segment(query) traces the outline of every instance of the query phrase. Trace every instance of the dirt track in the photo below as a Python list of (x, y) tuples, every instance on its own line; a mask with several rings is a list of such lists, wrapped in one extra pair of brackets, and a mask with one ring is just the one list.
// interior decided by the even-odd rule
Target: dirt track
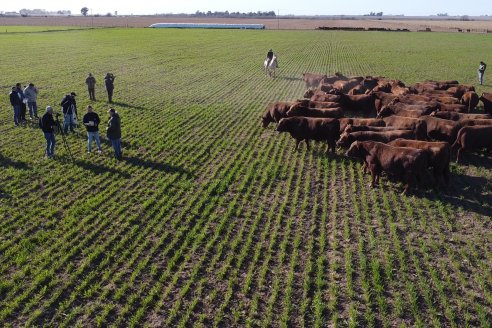
[(321, 26), (328, 27), (369, 28), (406, 29), (412, 31), (417, 31), (429, 28), (433, 31), (450, 32), (459, 32), (457, 31), (481, 33), (492, 32), (492, 20), (475, 20), (471, 21), (449, 20), (428, 20), (406, 19), (401, 20), (391, 19), (318, 19), (296, 18), (265, 19), (233, 18), (193, 18), (146, 16), (91, 17), (72, 16), (70, 17), (0, 17), (0, 26), (24, 25), (33, 26), (55, 26), (120, 27), (145, 27), (155, 23), (164, 22), (173, 23), (179, 22), (188, 23), (194, 22), (205, 23), (234, 23), (257, 24), (264, 24), (267, 29), (315, 29)]

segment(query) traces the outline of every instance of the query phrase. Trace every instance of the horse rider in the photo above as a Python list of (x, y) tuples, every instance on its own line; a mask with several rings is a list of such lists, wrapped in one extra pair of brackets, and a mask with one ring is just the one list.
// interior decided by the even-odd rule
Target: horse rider
[[(269, 49), (269, 50), (266, 57), (267, 57), (267, 68), (273, 58), (274, 54), (272, 49)], [(277, 69), (278, 67), (278, 60), (277, 62)]]

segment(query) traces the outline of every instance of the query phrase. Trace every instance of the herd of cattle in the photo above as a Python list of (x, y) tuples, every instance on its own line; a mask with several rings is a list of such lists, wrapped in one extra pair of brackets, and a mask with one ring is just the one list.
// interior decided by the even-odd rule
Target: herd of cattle
[[(327, 141), (327, 152), (331, 149), (334, 153), (337, 147), (348, 149), (345, 155), (363, 159), (365, 171), (370, 170), (373, 187), (383, 171), (405, 182), (405, 194), (427, 174), (427, 167), (432, 169), (435, 185), (448, 185), (450, 173), (449, 165), (452, 153), (456, 153), (456, 163), (464, 151), (492, 150), (492, 93), (483, 93), (480, 97), (475, 91), (474, 87), (460, 84), (456, 81), (427, 81), (406, 86), (402, 81), (370, 76), (347, 77), (337, 72), (334, 76), (306, 73), (302, 75), (307, 89), (303, 99), (291, 102), (279, 102), (269, 105), (262, 117), (262, 123), (265, 128), (271, 123), (276, 123), (278, 132), (288, 132), (296, 141), (295, 151), (303, 140), (309, 150), (309, 140)], [(483, 114), (472, 113), (481, 100), (483, 104)]]

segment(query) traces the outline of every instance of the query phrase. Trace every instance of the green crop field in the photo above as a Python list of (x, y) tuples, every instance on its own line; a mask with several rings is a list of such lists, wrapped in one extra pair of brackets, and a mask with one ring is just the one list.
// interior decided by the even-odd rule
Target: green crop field
[[(342, 73), (346, 75), (376, 75), (400, 79), (408, 85), (425, 79), (457, 80), (465, 84), (476, 84), (478, 62), (490, 60), (492, 35), (445, 33), (128, 29), (97, 29), (36, 33), (0, 33), (0, 259), (0, 326), (66, 327), (83, 326), (214, 327), (491, 327), (492, 317), (492, 157), (468, 153), (462, 164), (452, 166), (451, 187), (445, 192), (422, 188), (407, 196), (401, 195), (402, 185), (383, 177), (377, 189), (369, 188), (370, 177), (362, 173), (360, 163), (343, 155), (325, 155), (320, 143), (307, 152), (304, 143), (295, 154), (291, 137), (261, 127), (260, 116), (269, 102), (301, 98), (305, 88), (301, 78), (303, 72)], [(63, 94), (76, 91), (80, 117), (89, 101), (84, 79), (89, 71), (97, 78), (95, 111), (107, 122), (103, 76), (110, 71), (116, 75), (114, 101), (122, 120), (123, 162), (114, 160), (110, 144), (105, 141), (102, 155), (88, 154), (84, 129), (66, 137), (75, 159), (72, 164), (58, 134), (55, 160), (43, 157), (45, 141), (39, 127), (14, 127), (8, 95), (12, 84), (33, 82), (39, 87), (39, 111), (51, 104), (58, 112)], [(275, 79), (267, 78), (262, 70), (263, 58), (270, 47), (278, 54), (280, 68)], [(492, 73), (485, 73), (485, 84), (476, 90), (492, 92)]]

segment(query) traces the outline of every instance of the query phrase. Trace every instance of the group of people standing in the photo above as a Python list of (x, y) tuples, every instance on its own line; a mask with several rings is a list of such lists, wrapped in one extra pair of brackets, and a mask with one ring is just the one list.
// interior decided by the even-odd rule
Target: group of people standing
[[(108, 102), (112, 104), (112, 99), (114, 87), (114, 83), (115, 77), (112, 73), (107, 73), (105, 77), (104, 78), (105, 87), (107, 92), (108, 98)], [(86, 79), (86, 83), (88, 88), (89, 97), (91, 101), (96, 101), (95, 92), (96, 80), (92, 73), (88, 73), (88, 75)]]
[(33, 83), (29, 83), (27, 87), (22, 88), (20, 83), (17, 83), (12, 89), (9, 95), (11, 105), (14, 111), (14, 124), (17, 126), (26, 121), (26, 116), (27, 108), (29, 108), (29, 115), (31, 120), (38, 118), (37, 107), (37, 100), (38, 90)]
[[(9, 95), (11, 104), (14, 112), (14, 124), (17, 126), (26, 121), (26, 108), (29, 108), (29, 115), (31, 120), (37, 119), (38, 125), (42, 129), (46, 142), (46, 149), (45, 153), (48, 158), (52, 158), (54, 154), (56, 141), (55, 136), (55, 127), (61, 130), (62, 127), (58, 119), (58, 114), (55, 114), (53, 107), (47, 106), (45, 112), (40, 119), (38, 116), (37, 103), (38, 90), (32, 82), (26, 87), (22, 88), (21, 83), (17, 83), (12, 89)], [(97, 146), (97, 152), (101, 154), (102, 150), (99, 134), (99, 126), (101, 121), (98, 114), (94, 110), (93, 105), (87, 105), (87, 111), (83, 117), (83, 123), (87, 131), (88, 153), (92, 153), (93, 141)], [(118, 160), (122, 160), (121, 139), (121, 131), (120, 118), (118, 112), (111, 106), (108, 111), (109, 119), (106, 130), (106, 136), (111, 141), (114, 151), (114, 155)], [(60, 104), (64, 119), (63, 124), (63, 134), (67, 134), (69, 130), (74, 133), (77, 122), (77, 110), (76, 93), (72, 92), (64, 96)], [(108, 93), (108, 102), (112, 103), (115, 76), (111, 73), (107, 73), (104, 80), (107, 93)], [(95, 89), (96, 81), (93, 75), (89, 72), (86, 82), (88, 88), (90, 100), (96, 101), (95, 94)]]
[[(55, 127), (61, 128), (58, 117), (54, 118), (54, 111), (51, 106), (47, 106), (44, 114), (39, 121), (39, 125), (43, 132), (46, 142), (46, 156), (51, 159), (54, 155), (56, 141), (54, 131)], [(87, 131), (88, 153), (92, 153), (93, 142), (95, 142), (97, 146), (97, 152), (101, 154), (102, 148), (99, 133), (99, 126), (101, 121), (99, 116), (93, 109), (92, 105), (87, 105), (87, 111), (83, 118), (83, 123)], [(119, 114), (112, 106), (108, 111), (110, 117), (107, 124), (106, 133), (107, 138), (111, 141), (114, 152), (115, 158), (122, 161), (121, 138), (121, 126)], [(65, 131), (67, 128), (66, 117), (73, 114), (64, 114), (65, 118)], [(64, 99), (68, 96), (73, 96), (68, 94)]]

